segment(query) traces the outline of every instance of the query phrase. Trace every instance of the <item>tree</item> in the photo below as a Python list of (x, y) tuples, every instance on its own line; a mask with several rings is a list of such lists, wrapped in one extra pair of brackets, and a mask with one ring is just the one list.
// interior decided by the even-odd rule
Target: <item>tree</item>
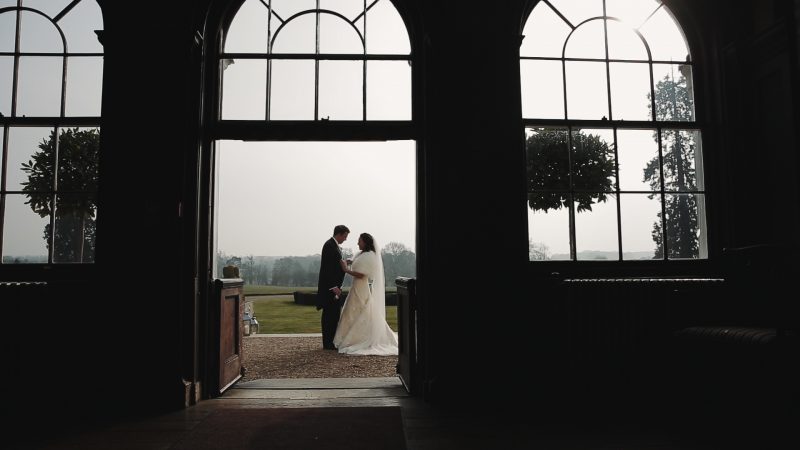
[[(53, 260), (59, 262), (90, 262), (94, 261), (97, 199), (99, 144), (99, 129), (83, 129), (76, 128), (62, 130), (56, 143), (56, 130), (51, 131), (50, 136), (38, 145), (39, 151), (33, 154), (30, 160), (22, 164), (22, 171), (27, 174), (27, 181), (22, 182), (22, 190), (28, 198), (26, 202), (36, 214), (43, 218), (49, 218), (55, 211), (55, 236), (49, 221), (45, 226), (43, 236), (49, 250), (52, 242)], [(54, 209), (52, 194), (56, 189), (53, 181), (57, 179), (57, 198)]]
[(319, 273), (321, 264), (321, 258), (315, 258), (310, 261), (307, 269), (305, 281), (303, 284), (307, 286), (317, 286), (318, 282)]
[(569, 206), (570, 199), (568, 194), (572, 189), (577, 212), (591, 211), (594, 203), (605, 202), (613, 188), (614, 165), (613, 150), (600, 136), (573, 131), (571, 144), (568, 140), (568, 133), (562, 129), (539, 128), (526, 137), (528, 205), (532, 210), (546, 212), (551, 209), (555, 210)]
[(241, 270), (242, 268), (241, 278), (244, 280), (245, 284), (255, 284), (256, 274), (256, 267), (255, 260), (253, 255), (247, 255), (242, 262)]
[(537, 242), (533, 242), (529, 240), (529, 261), (538, 261), (549, 260), (551, 256), (551, 253), (548, 246), (546, 244)]
[[(663, 214), (659, 211), (651, 234), (656, 245), (655, 258), (660, 259), (664, 258), (664, 247), (666, 242), (669, 258), (695, 258), (699, 253), (698, 214), (696, 198), (691, 194), (665, 195), (664, 210), (666, 214), (666, 221), (662, 221)], [(657, 157), (650, 160), (643, 171), (644, 179), (656, 193), (649, 195), (651, 199), (659, 194), (661, 169), (663, 168), (664, 190), (670, 192), (684, 192), (696, 190), (696, 176), (694, 165), (696, 144), (694, 133), (672, 129), (662, 129), (661, 134), (663, 153), (663, 165)], [(656, 116), (659, 120), (688, 121), (693, 119), (693, 102), (691, 86), (682, 73), (676, 81), (670, 74), (655, 85), (655, 100)], [(665, 240), (663, 223), (669, 231)], [(654, 138), (658, 143), (658, 135), (654, 133)]]
[(384, 265), (385, 278), (387, 287), (391, 287), (395, 286), (395, 280), (398, 276), (409, 277), (415, 276), (416, 272), (416, 254), (403, 244), (398, 242), (389, 242), (381, 249), (381, 253)]

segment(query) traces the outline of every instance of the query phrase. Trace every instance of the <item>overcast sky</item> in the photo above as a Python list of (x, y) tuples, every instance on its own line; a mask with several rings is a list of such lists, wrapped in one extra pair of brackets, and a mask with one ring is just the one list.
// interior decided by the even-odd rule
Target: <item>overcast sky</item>
[(338, 224), (346, 224), (352, 233), (342, 247), (356, 250), (357, 235), (363, 231), (372, 234), (381, 246), (391, 241), (403, 243), (411, 249), (415, 248), (416, 206), (415, 144), (412, 140), (374, 143), (355, 142), (276, 142), (272, 143), (224, 141), (219, 156), (218, 249), (228, 255), (265, 255), (273, 256), (320, 254), (323, 242), (332, 236), (333, 227)]
[[(24, 53), (71, 53), (68, 64), (64, 114), (68, 117), (79, 116), (100, 116), (103, 56), (86, 56), (104, 51), (93, 30), (103, 30), (102, 14), (95, 0), (82, 0), (57, 22), (66, 36), (66, 49), (60, 35), (50, 20), (36, 13), (25, 11), (20, 15), (20, 50)], [(19, 84), (17, 88), (17, 116), (59, 116), (60, 107), (63, 60), (62, 56), (22, 56), (19, 60)], [(47, 257), (47, 248), (43, 237), (45, 226), (50, 218), (41, 218), (26, 205), (27, 197), (20, 194), (8, 194), (6, 198), (3, 226), (3, 255)], [(28, 176), (21, 168), (39, 149), (38, 144), (47, 139), (52, 131), (51, 127), (13, 127), (8, 134), (6, 186), (7, 191), (18, 191)], [(14, 56), (0, 56), (0, 114), (11, 116), (11, 100), (14, 63)], [(16, 14), (12, 12), (0, 13), (0, 52), (15, 52)], [(23, 6), (37, 9), (51, 17), (55, 17), (69, 5), (72, 0), (24, 0)], [(0, 0), (0, 8), (17, 5), (17, 0)], [(0, 130), (0, 143), (3, 138), (3, 130)]]
[[(217, 231), (215, 238), (218, 250), (229, 255), (316, 255), (336, 224), (347, 224), (353, 233), (371, 232), (382, 245), (395, 240), (415, 250), (416, 142), (356, 143), (266, 143), (227, 141), (219, 144)], [(567, 62), (567, 105), (571, 118), (648, 120), (649, 65), (621, 61), (610, 64), (611, 112), (608, 108), (604, 62)], [(608, 21), (611, 58), (647, 60), (646, 49), (631, 28), (638, 30), (647, 41), (654, 60), (666, 63), (653, 65), (655, 81), (676, 72), (674, 62), (684, 61), (688, 52), (682, 33), (668, 12), (656, 0), (606, 0), (607, 14), (625, 20), (624, 24)], [(616, 202), (621, 201), (624, 251), (651, 251), (655, 246), (650, 235), (659, 205), (643, 195), (631, 195), (596, 206), (593, 212), (577, 215), (578, 250), (616, 250)], [(366, 71), (367, 119), (410, 119), (411, 66), (403, 60), (368, 62)], [(321, 61), (319, 75), (319, 118), (361, 120), (363, 68), (360, 61)], [(312, 59), (273, 62), (271, 118), (313, 120), (314, 64)], [(224, 70), (223, 119), (263, 119), (266, 113), (266, 63), (262, 60), (239, 60)], [(560, 61), (521, 60), (523, 114), (527, 118), (563, 118), (564, 102)], [(23, 60), (19, 93), (19, 114), (51, 115), (59, 93), (59, 82), (43, 78), (60, 68), (60, 58)], [(44, 220), (32, 213), (20, 196), (7, 196), (3, 254), (47, 254), (42, 235)], [(533, 11), (523, 31), (522, 56), (559, 57), (570, 26), (543, 1)], [(67, 115), (99, 115), (102, 59), (71, 58), (68, 76)], [(401, 21), (388, 0), (381, 0), (367, 16), (367, 49), (369, 53), (409, 54), (410, 46)], [(226, 52), (265, 53), (269, 13), (259, 0), (247, 0), (233, 22), (225, 48)], [(658, 152), (650, 130), (618, 133), (621, 189), (643, 189), (642, 168)], [(61, 23), (68, 33), (70, 52), (102, 52), (92, 30), (103, 28), (95, 0), (84, 0)], [(568, 253), (569, 243), (566, 210), (536, 215), (528, 209), (530, 236), (548, 245), (552, 253)], [(355, 29), (363, 33), (363, 18), (350, 24), (328, 14), (321, 22), (320, 50), (335, 53), (362, 53)], [(36, 144), (49, 134), (46, 128), (19, 129), (10, 131), (7, 189), (16, 189), (23, 175), (18, 165), (36, 151)], [(594, 21), (577, 28), (565, 50), (568, 57), (604, 58), (602, 21)], [(314, 40), (304, 39), (315, 26), (312, 14), (288, 23), (275, 41), (275, 52), (313, 52)], [(22, 41), (23, 51), (60, 51), (49, 23), (28, 13)], [(573, 26), (602, 13), (602, 0), (550, 0)], [(274, 7), (283, 21), (299, 10), (315, 7), (315, 0), (274, 0)], [(0, 51), (13, 51), (13, 19), (9, 13), (0, 15)], [(322, 7), (340, 7), (346, 18), (355, 19), (364, 0), (322, 0)], [(69, 0), (28, 0), (25, 4), (55, 14), (69, 4)], [(0, 86), (10, 86), (12, 57), (0, 57)], [(0, 112), (10, 115), (10, 89), (0, 89)], [(609, 131), (587, 130), (604, 136), (610, 144), (614, 139)], [(355, 249), (355, 235), (343, 245)], [(0, 7), (15, 4), (12, 0), (0, 0)], [(281, 21), (270, 24), (273, 35)]]
[[(545, 2), (541, 2), (534, 8), (523, 30), (524, 39), (521, 48), (521, 93), (523, 117), (534, 119), (563, 119), (565, 108), (564, 68), (566, 72), (566, 100), (569, 119), (649, 120), (650, 65), (639, 61), (648, 61), (648, 47), (651, 60), (660, 62), (652, 65), (654, 83), (659, 83), (666, 75), (675, 80), (680, 76), (677, 63), (685, 62), (689, 52), (681, 30), (669, 12), (656, 0), (605, 0), (606, 14), (620, 20), (591, 20), (603, 15), (603, 0), (549, 0), (557, 12)], [(594, 204), (591, 212), (582, 212), (575, 215), (576, 251), (618, 251), (617, 206), (620, 208), (623, 252), (654, 252), (656, 246), (650, 234), (661, 206), (657, 199), (648, 199), (646, 194), (630, 194), (609, 197), (607, 202)], [(645, 130), (619, 130), (617, 136), (619, 183), (621, 191), (641, 191), (651, 189), (643, 180), (643, 170), (648, 162), (659, 155), (653, 129)], [(530, 241), (547, 246), (551, 254), (569, 254), (570, 249), (568, 212), (565, 208), (545, 213), (528, 209), (528, 225)], [(567, 61), (565, 69), (560, 58), (606, 59), (605, 33), (607, 25), (609, 58), (622, 61), (607, 63), (600, 61)], [(587, 130), (583, 133), (597, 135), (610, 145), (615, 144), (611, 129)], [(528, 59), (523, 57), (555, 58), (550, 60)], [(699, 156), (700, 137), (695, 135)], [(607, 92), (611, 92), (610, 108)]]
[[(224, 141), (218, 147), (218, 168), (219, 178), (216, 245), (219, 252), (237, 256), (254, 255), (277, 256), (318, 254), (336, 224), (346, 224), (353, 234), (342, 246), (357, 251), (357, 235), (363, 231), (372, 234), (380, 245), (396, 241), (415, 251), (416, 207), (416, 145), (414, 141), (391, 142), (255, 142)], [(225, 51), (229, 53), (267, 53), (268, 31), (273, 38), (273, 53), (296, 53), (314, 55), (316, 45), (316, 18), (312, 13), (287, 21), (293, 14), (315, 7), (315, 0), (277, 0), (272, 3), (274, 13), (270, 22), (269, 12), (259, 0), (247, 0), (234, 18), (225, 40)], [(310, 59), (274, 60), (269, 68), (270, 119), (313, 120), (315, 109), (315, 61)], [(364, 111), (364, 62), (357, 60), (321, 60), (319, 64), (318, 118), (333, 120), (362, 120)], [(366, 112), (368, 120), (409, 120), (411, 116), (411, 68), (408, 61), (368, 61), (366, 68)], [(223, 70), (222, 119), (263, 120), (266, 116), (267, 64), (265, 59), (237, 59)], [(319, 6), (340, 12), (350, 23), (336, 15), (320, 14), (319, 53), (363, 55), (364, 49), (358, 34), (364, 32), (363, 0), (322, 0)], [(380, 0), (366, 15), (367, 26), (366, 45), (368, 53), (408, 55), (411, 47), (402, 20), (388, 0)]]

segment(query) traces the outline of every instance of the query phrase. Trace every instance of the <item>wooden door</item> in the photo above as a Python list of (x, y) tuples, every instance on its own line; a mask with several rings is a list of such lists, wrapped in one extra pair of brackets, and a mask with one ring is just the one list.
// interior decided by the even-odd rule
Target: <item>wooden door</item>
[(419, 372), (420, 366), (417, 337), (418, 337), (418, 323), (416, 291), (416, 280), (412, 278), (398, 277), (396, 280), (398, 304), (398, 323), (399, 347), (398, 370), (399, 376), (407, 391), (414, 396), (420, 394), (420, 386), (421, 380)]
[(217, 345), (211, 345), (212, 352), (209, 356), (210, 369), (209, 374), (209, 396), (214, 397), (220, 395), (242, 377), (242, 348), (243, 334), (242, 321), (244, 305), (243, 280), (238, 278), (218, 279), (214, 281), (214, 300), (217, 304), (212, 304), (212, 313), (211, 327), (215, 329), (211, 342)]

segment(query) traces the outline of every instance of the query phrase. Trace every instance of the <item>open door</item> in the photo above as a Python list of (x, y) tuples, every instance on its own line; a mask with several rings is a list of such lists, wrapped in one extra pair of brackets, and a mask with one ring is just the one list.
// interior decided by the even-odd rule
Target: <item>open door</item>
[(209, 323), (212, 338), (208, 358), (208, 397), (218, 397), (242, 377), (242, 349), (243, 335), (242, 320), (244, 305), (243, 280), (239, 278), (214, 280), (213, 298), (210, 307), (210, 319)]
[(421, 361), (419, 357), (418, 339), (418, 307), (416, 293), (416, 278), (398, 277), (395, 281), (397, 287), (398, 305), (399, 356), (398, 361), (398, 374), (407, 391), (412, 395), (418, 395), (422, 392)]

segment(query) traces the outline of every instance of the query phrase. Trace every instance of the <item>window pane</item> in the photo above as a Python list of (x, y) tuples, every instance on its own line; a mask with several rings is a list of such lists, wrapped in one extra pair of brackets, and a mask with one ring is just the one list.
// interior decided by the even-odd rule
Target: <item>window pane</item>
[(21, 57), (20, 60), (17, 116), (60, 116), (60, 110), (63, 75), (62, 71), (63, 63), (63, 57)]
[(94, 263), (95, 241), (96, 197), (92, 194), (70, 194), (57, 196), (56, 207), (55, 230), (53, 258), (54, 263)]
[(650, 94), (650, 74), (649, 65), (645, 63), (610, 63), (610, 74), (612, 109), (612, 119), (617, 120), (647, 120), (651, 119)]
[[(241, 6), (234, 17), (225, 35), (224, 52), (229, 53), (267, 53), (268, 33), (268, 18), (269, 12), (266, 6), (258, 0), (247, 0)], [(279, 24), (276, 19), (272, 24), (272, 30), (273, 34)]]
[(619, 260), (617, 218), (617, 203), (615, 198), (608, 196), (604, 202), (594, 204), (591, 211), (576, 212), (575, 219), (576, 251), (576, 259), (581, 260)]
[(13, 57), (0, 56), (0, 113), (7, 117), (11, 117), (11, 103), (13, 84)]
[(271, 65), (270, 120), (313, 120), (315, 108), (315, 62), (311, 60), (273, 60)]
[[(287, 20), (293, 15), (306, 10), (312, 10), (316, 8), (316, 0), (272, 0), (265, 3), (271, 3), (274, 12), (281, 17), (283, 21)], [(278, 22), (279, 23), (273, 15), (273, 30)]]
[(521, 60), (520, 64), (521, 70), (521, 89), (523, 118), (529, 118), (564, 119), (564, 107), (563, 74), (561, 61), (537, 60)]
[(45, 236), (46, 230), (49, 226), (49, 215), (42, 217), (32, 210), (30, 206), (25, 204), (28, 200), (28, 195), (19, 195), (9, 194), (4, 197), (6, 201), (3, 222), (3, 263), (46, 263), (48, 251)]
[[(352, 21), (364, 11), (364, 0), (320, 0), (320, 9), (335, 11), (343, 15), (348, 21)], [(372, 0), (367, 1), (367, 7), (372, 3)]]
[[(39, 10), (51, 17), (54, 17), (64, 9), (73, 0), (23, 0), (23, 6)], [(10, 3), (16, 3), (16, 0), (10, 0)], [(83, 0), (81, 1), (85, 2), (88, 0)]]
[[(567, 208), (543, 210), (531, 210), (529, 202), (528, 209), (529, 260), (547, 259), (558, 260), (570, 260), (569, 233), (569, 217)], [(535, 199), (533, 203), (539, 203)]]
[(640, 29), (650, 48), (653, 60), (660, 61), (666, 61), (685, 62), (689, 57), (689, 52), (684, 38), (682, 32), (677, 24), (665, 7), (661, 7)]
[[(669, 259), (695, 259), (700, 257), (701, 251), (701, 240), (705, 244), (705, 227), (701, 230), (698, 213), (704, 201), (704, 196), (699, 194), (669, 194), (665, 196), (666, 206), (666, 221)], [(705, 247), (702, 253), (706, 253)]]
[(95, 192), (98, 188), (98, 165), (100, 133), (98, 128), (76, 128), (61, 129), (59, 140), (58, 191), (82, 191)]
[(335, 120), (363, 120), (363, 61), (330, 61), (324, 60), (319, 62), (319, 118)]
[(357, 30), (344, 20), (337, 16), (330, 14), (320, 14), (320, 53), (347, 54), (362, 54), (365, 50)]
[(606, 80), (606, 64), (601, 62), (586, 62), (566, 61), (566, 83), (569, 119), (585, 119), (600, 120), (608, 117), (608, 88)]
[(637, 28), (651, 15), (660, 4), (661, 0), (606, 0), (606, 14), (610, 17), (620, 18), (628, 27)]
[(665, 129), (662, 132), (663, 163), (665, 190), (670, 191), (685, 192), (701, 189), (698, 185), (696, 176), (697, 162), (700, 156), (699, 148), (700, 136), (698, 131), (675, 130)]
[(222, 120), (264, 120), (266, 116), (266, 83), (267, 61), (243, 59), (231, 60), (226, 59), (221, 62), (223, 68), (222, 101)]
[(577, 26), (584, 20), (594, 17), (599, 17), (603, 15), (603, 0), (550, 0), (550, 3), (563, 15), (571, 22), (573, 26)]
[(655, 130), (617, 130), (617, 149), (619, 164), (619, 171), (620, 191), (647, 191), (660, 189), (660, 168), (658, 156), (658, 147), (655, 135)]
[(654, 226), (660, 228), (661, 200), (660, 195), (653, 195), (651, 199), (649, 194), (621, 194), (620, 201), (623, 260), (655, 259), (656, 249), (660, 244), (660, 233), (654, 238), (653, 233)]
[(16, 11), (7, 11), (7, 12), (0, 14), (0, 52), (14, 52), (15, 46), (16, 22)]
[(520, 56), (558, 57), (562, 56), (564, 43), (571, 29), (545, 2), (540, 2), (533, 10), (527, 20), (523, 33), (524, 38), (520, 48)]
[(684, 64), (653, 64), (653, 77), (655, 85), (655, 95), (656, 119), (662, 121), (694, 121), (694, 104), (691, 66)]
[(613, 139), (613, 131), (609, 129), (583, 129), (573, 131), (572, 136), (571, 172), (574, 189), (583, 192), (576, 193), (576, 201), (580, 210), (606, 198), (607, 194), (596, 194), (614, 192), (616, 185)]
[(698, 258), (708, 259), (708, 244), (706, 215), (705, 195), (701, 194), (694, 194), (697, 207), (698, 242)]
[(55, 25), (48, 19), (38, 14), (28, 11), (21, 11), (20, 18), (20, 51), (23, 53), (38, 53), (42, 52), (59, 53), (65, 52), (62, 39)]
[(602, 20), (592, 20), (576, 29), (567, 42), (565, 48), (565, 57), (570, 58), (581, 58), (606, 59), (605, 42), (605, 37)]
[(99, 41), (95, 32), (97, 30), (103, 30), (102, 14), (100, 8), (95, 0), (82, 0), (68, 13), (58, 22), (62, 28), (67, 39), (68, 51), (71, 53), (103, 53), (103, 48)]
[(608, 38), (609, 58), (613, 59), (648, 60), (647, 50), (642, 40), (631, 28), (626, 25), (614, 20), (607, 20), (607, 26)]
[(526, 155), (527, 189), (528, 194), (537, 192), (538, 196), (532, 199), (529, 194), (529, 200), (536, 209), (544, 210), (561, 208), (566, 200), (560, 193), (545, 194), (538, 191), (563, 191), (569, 189), (569, 159), (567, 131), (563, 129), (529, 128), (526, 132)]
[[(372, 234), (385, 250), (391, 242), (400, 242), (413, 249), (415, 244), (416, 204), (416, 142), (407, 140), (383, 142), (261, 142), (221, 141), (218, 154), (219, 194), (218, 202), (218, 248), (230, 254), (281, 255), (311, 255), (319, 253), (319, 244), (328, 238), (334, 223), (346, 223), (354, 233), (341, 245), (345, 249), (356, 250), (358, 233), (365, 230)], [(369, 189), (358, 189), (359, 182), (369, 182)], [(346, 201), (345, 196), (357, 195), (357, 201)], [(317, 279), (317, 272), (313, 272), (313, 284)], [(308, 236), (319, 236), (319, 242)]]
[(316, 51), (316, 15), (313, 13), (299, 16), (285, 23), (281, 28), (275, 29), (273, 36), (272, 53), (303, 53), (314, 54)]
[[(400, 15), (389, 0), (380, 0), (367, 12), (366, 19), (366, 34), (367, 52), (370, 54), (401, 54), (405, 55), (410, 54), (410, 44), (406, 27)], [(358, 25), (363, 22), (363, 17), (355, 24)]]
[(411, 67), (409, 61), (367, 61), (367, 120), (410, 120), (412, 116), (411, 107)]
[(103, 67), (103, 57), (71, 57), (68, 62), (67, 71), (67, 88), (65, 108), (65, 116), (101, 116), (101, 103)]
[(6, 189), (10, 191), (21, 191), (25, 185), (31, 184), (29, 189), (49, 191), (53, 190), (54, 153), (52, 149), (52, 143), (53, 129), (40, 127), (13, 127), (9, 129)]

